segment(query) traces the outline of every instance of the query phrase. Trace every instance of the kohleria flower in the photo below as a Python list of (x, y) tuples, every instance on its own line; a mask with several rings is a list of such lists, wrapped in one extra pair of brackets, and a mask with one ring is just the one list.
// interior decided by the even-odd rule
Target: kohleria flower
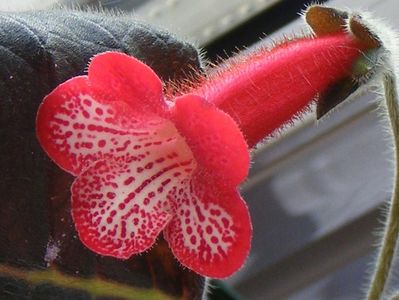
[(124, 259), (149, 249), (162, 231), (177, 259), (185, 266), (203, 275), (220, 278), (229, 276), (240, 268), (249, 252), (252, 229), (247, 207), (236, 190), (247, 174), (249, 163), (248, 145), (252, 146), (306, 108), (315, 97), (340, 80), (350, 77), (354, 63), (361, 55), (364, 45), (353, 35), (340, 29), (317, 38), (309, 37), (288, 41), (270, 50), (261, 50), (227, 63), (209, 75), (202, 83), (177, 98), (164, 99), (162, 83), (150, 68), (136, 59), (120, 53), (108, 52), (94, 57), (89, 66), (87, 76), (76, 77), (62, 84), (44, 99), (37, 116), (37, 136), (46, 153), (62, 168), (76, 177), (71, 189), (72, 216), (81, 241), (96, 253)]
[(71, 188), (72, 216), (81, 241), (96, 253), (126, 259), (151, 247), (162, 230), (174, 254), (182, 264), (199, 273), (214, 277), (226, 277), (241, 266), (249, 251), (252, 229), (247, 208), (237, 190), (237, 185), (247, 176), (249, 161), (248, 147), (239, 129), (230, 116), (198, 96), (188, 95), (176, 99), (173, 103), (165, 101), (162, 95), (162, 84), (156, 74), (147, 66), (133, 58), (121, 53), (105, 53), (97, 56), (91, 61), (87, 76), (76, 77), (62, 84), (46, 97), (40, 107), (37, 118), (37, 131), (40, 142), (48, 154), (61, 168), (77, 177)]

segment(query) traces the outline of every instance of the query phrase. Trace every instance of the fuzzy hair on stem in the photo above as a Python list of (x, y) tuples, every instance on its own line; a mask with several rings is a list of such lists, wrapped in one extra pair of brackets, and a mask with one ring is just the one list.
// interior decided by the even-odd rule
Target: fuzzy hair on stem
[[(352, 76), (352, 83), (348, 80), (343, 84), (337, 85), (333, 93), (322, 96), (317, 105), (317, 118), (322, 117), (327, 113), (333, 111), (342, 101), (346, 102), (358, 96), (366, 90), (372, 90), (378, 95), (382, 95), (385, 101), (381, 102), (382, 107), (389, 120), (389, 129), (394, 151), (394, 157), (395, 175), (392, 195), (388, 207), (384, 230), (379, 251), (369, 289), (367, 299), (372, 300), (382, 299), (387, 287), (387, 282), (392, 270), (393, 259), (397, 245), (399, 230), (399, 179), (398, 175), (399, 157), (399, 116), (397, 80), (397, 71), (398, 39), (396, 33), (379, 20), (374, 18), (369, 13), (354, 13), (349, 10), (341, 10), (317, 5), (313, 5), (308, 8), (304, 15), (305, 19), (312, 28), (317, 36), (322, 36), (331, 32), (344, 30), (356, 36), (363, 44), (366, 50), (354, 66)], [(343, 90), (348, 86), (353, 86), (347, 91)]]
[(395, 173), (392, 196), (388, 206), (388, 210), (378, 256), (375, 265), (374, 272), (371, 278), (367, 299), (372, 300), (382, 299), (391, 270), (399, 233), (399, 178), (398, 174), (399, 162), (399, 114), (397, 80), (397, 71), (398, 51), (397, 46), (399, 41), (397, 35), (394, 31), (379, 20), (373, 17), (369, 13), (353, 14), (349, 13), (347, 28), (348, 31), (354, 30), (351, 26), (353, 20), (368, 30), (370, 34), (380, 42), (381, 46), (377, 49), (365, 54), (366, 65), (370, 68), (365, 77), (359, 78), (361, 88), (349, 98), (356, 97), (366, 89), (373, 90), (384, 97), (383, 105), (389, 120), (390, 128), (394, 150), (394, 157)]
[(366, 13), (361, 15), (361, 22), (366, 28), (371, 29), (372, 33), (376, 35), (381, 42), (382, 46), (378, 51), (377, 55), (369, 62), (375, 65), (374, 70), (371, 70), (371, 74), (365, 81), (371, 80), (371, 86), (377, 86), (382, 82), (383, 88), (384, 102), (388, 116), (392, 134), (392, 140), (394, 148), (395, 174), (393, 188), (383, 235), (379, 252), (367, 297), (370, 300), (377, 300), (382, 298), (391, 269), (397, 243), (399, 232), (399, 178), (398, 174), (399, 160), (399, 114), (397, 82), (397, 50), (398, 38), (395, 32), (378, 20), (371, 17)]

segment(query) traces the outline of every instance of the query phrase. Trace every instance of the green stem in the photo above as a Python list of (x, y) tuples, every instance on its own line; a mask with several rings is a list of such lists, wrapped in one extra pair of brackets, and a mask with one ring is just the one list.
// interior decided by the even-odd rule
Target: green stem
[(380, 300), (384, 290), (391, 267), (399, 232), (399, 186), (398, 167), (399, 163), (398, 159), (399, 155), (399, 117), (396, 79), (394, 74), (386, 74), (383, 78), (385, 97), (387, 107), (393, 135), (395, 151), (394, 150), (395, 160), (395, 175), (393, 191), (385, 229), (381, 247), (379, 252), (375, 270), (372, 278), (368, 296), (369, 300)]

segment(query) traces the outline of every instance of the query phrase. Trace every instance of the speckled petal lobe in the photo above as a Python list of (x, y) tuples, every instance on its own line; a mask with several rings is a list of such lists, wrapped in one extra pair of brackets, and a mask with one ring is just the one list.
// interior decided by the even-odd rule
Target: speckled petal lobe
[(199, 172), (203, 172), (217, 180), (229, 185), (237, 185), (247, 176), (250, 161), (248, 148), (244, 138), (240, 130), (231, 117), (200, 97), (192, 95), (187, 95), (176, 99), (174, 110), (174, 122), (181, 135), (185, 137), (186, 141), (193, 153), (199, 165)]
[(94, 57), (91, 62), (88, 69), (88, 75), (91, 83), (98, 91), (98, 93), (106, 93), (111, 92), (116, 99), (130, 104), (135, 110), (139, 110), (145, 113), (149, 111), (154, 111), (159, 114), (163, 114), (166, 108), (166, 104), (163, 99), (162, 88), (162, 82), (152, 69), (145, 64), (135, 58), (119, 52), (105, 52)]
[(215, 185), (198, 178), (184, 188), (173, 194), (176, 204), (176, 214), (164, 230), (164, 234), (174, 254), (183, 265), (200, 274), (215, 278), (224, 278), (230, 276), (242, 266), (249, 252), (252, 233), (252, 229), (248, 209), (236, 189), (229, 189)]
[(130, 105), (120, 101), (106, 101), (104, 97), (111, 98), (94, 92), (86, 76), (81, 76), (70, 80), (56, 88), (52, 93), (48, 95), (40, 106), (37, 118), (37, 135), (42, 146), (48, 154), (59, 166), (73, 175), (77, 175), (96, 160), (113, 156), (121, 156), (135, 152), (154, 140), (157, 131), (164, 127), (165, 120), (150, 112), (144, 115), (134, 110)]
[(175, 141), (166, 142), (161, 146), (152, 146), (139, 157), (124, 157), (97, 161), (77, 177), (72, 187), (72, 216), (81, 241), (89, 248), (99, 254), (125, 259), (136, 253), (143, 252), (153, 245), (158, 235), (173, 215), (171, 199), (168, 194), (179, 186), (192, 174), (195, 163), (192, 158), (192, 154), (184, 148), (174, 147)]

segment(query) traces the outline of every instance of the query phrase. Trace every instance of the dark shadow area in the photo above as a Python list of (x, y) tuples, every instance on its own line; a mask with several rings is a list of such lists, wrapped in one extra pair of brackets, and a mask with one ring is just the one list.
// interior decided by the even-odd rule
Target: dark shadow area
[[(314, 3), (314, 1), (304, 0), (283, 0), (268, 8), (263, 12), (252, 18), (247, 22), (233, 29), (227, 34), (205, 46), (207, 57), (210, 61), (215, 62), (221, 58), (225, 59), (231, 56), (239, 50), (250, 46), (258, 41), (265, 36), (272, 33), (298, 18), (300, 12), (304, 10), (309, 4)], [(326, 2), (326, 0), (318, 1), (319, 4)]]

